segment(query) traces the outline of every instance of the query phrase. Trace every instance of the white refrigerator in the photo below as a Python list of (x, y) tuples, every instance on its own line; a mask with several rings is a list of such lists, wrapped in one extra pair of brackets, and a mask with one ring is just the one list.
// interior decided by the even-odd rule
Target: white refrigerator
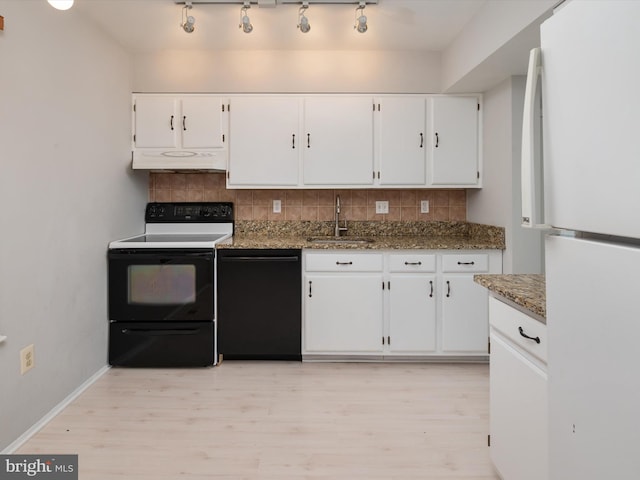
[[(531, 52), (523, 129), (523, 227), (551, 229), (545, 239), (548, 348), (549, 480), (640, 480), (640, 0), (570, 0), (559, 6), (541, 28), (541, 48)], [(534, 103), (538, 86), (542, 95), (542, 175), (536, 175)]]

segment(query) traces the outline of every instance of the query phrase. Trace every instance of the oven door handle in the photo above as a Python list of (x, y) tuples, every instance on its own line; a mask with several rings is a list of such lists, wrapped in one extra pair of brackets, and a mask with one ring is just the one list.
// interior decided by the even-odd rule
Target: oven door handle
[(154, 329), (132, 328), (124, 328), (120, 331), (126, 335), (153, 336), (164, 336), (187, 335), (193, 335), (198, 333), (199, 329), (195, 328), (171, 329)]

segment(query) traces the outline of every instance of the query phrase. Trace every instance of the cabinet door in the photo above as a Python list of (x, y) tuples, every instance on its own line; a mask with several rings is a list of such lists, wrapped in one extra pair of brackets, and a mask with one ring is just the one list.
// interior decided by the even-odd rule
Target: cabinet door
[(486, 354), (488, 350), (488, 294), (487, 289), (473, 282), (473, 275), (444, 275), (442, 279), (441, 291), (442, 311), (442, 352), (453, 352)]
[(304, 297), (305, 309), (304, 350), (310, 353), (365, 353), (378, 354), (382, 352), (383, 316), (382, 274), (319, 274), (305, 276), (305, 290)]
[(373, 185), (373, 98), (359, 97), (311, 97), (304, 100), (304, 130), (303, 147), (304, 165), (303, 176), (305, 185)]
[(223, 120), (224, 116), (223, 107), (223, 99), (219, 97), (205, 96), (195, 96), (181, 98), (181, 116), (178, 128), (182, 133), (182, 147), (187, 148), (222, 148), (224, 145), (223, 136), (224, 132), (223, 127)]
[(299, 136), (300, 100), (294, 97), (240, 97), (232, 99), (232, 109), (230, 113), (230, 137), (229, 186), (297, 186), (299, 179), (299, 155), (301, 144)]
[(435, 97), (431, 99), (432, 104), (431, 167), (431, 184), (436, 185), (476, 185), (478, 181), (479, 164), (478, 159), (478, 120), (479, 116), (478, 107), (478, 99), (474, 97), (452, 97)]
[(135, 148), (176, 148), (178, 145), (178, 128), (179, 120), (177, 99), (175, 97), (159, 96), (139, 96), (134, 99), (135, 105)]
[(491, 334), (490, 374), (490, 427), (491, 441), (490, 454), (493, 462), (503, 479), (543, 480), (548, 478), (548, 460), (547, 449), (548, 445), (547, 426), (547, 380), (546, 373), (525, 358), (503, 339)]
[(378, 137), (377, 153), (379, 157), (379, 185), (409, 185), (424, 186), (426, 182), (426, 153), (427, 149), (426, 110), (426, 99), (413, 97), (388, 97), (375, 102), (379, 105), (378, 120)]
[(390, 276), (389, 289), (389, 336), (388, 349), (390, 353), (418, 353), (436, 351), (436, 283), (435, 276), (429, 275), (404, 275), (398, 274)]

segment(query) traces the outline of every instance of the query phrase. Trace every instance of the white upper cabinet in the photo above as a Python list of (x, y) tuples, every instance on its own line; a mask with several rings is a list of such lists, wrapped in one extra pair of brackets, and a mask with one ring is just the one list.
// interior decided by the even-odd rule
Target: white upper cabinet
[(226, 142), (227, 118), (226, 98), (210, 95), (134, 94), (133, 99), (133, 168), (146, 169), (212, 169), (221, 170), (226, 169)]
[(427, 181), (426, 176), (427, 128), (426, 122), (427, 116), (426, 106), (427, 102), (425, 97), (403, 96), (385, 97), (376, 99), (376, 135), (377, 181), (380, 186), (425, 186)]
[(253, 186), (265, 187), (284, 186), (295, 187), (299, 184), (300, 156), (302, 144), (300, 136), (300, 121), (301, 99), (297, 97), (277, 96), (239, 96), (231, 99), (230, 123), (230, 150), (228, 180), (229, 188)]
[(185, 148), (222, 148), (225, 143), (223, 122), (224, 120), (224, 112), (223, 99), (219, 97), (203, 96), (193, 96), (180, 99), (181, 111), (181, 115), (178, 127), (181, 133), (182, 139), (182, 146)]
[(476, 187), (480, 186), (479, 137), (479, 99), (475, 96), (435, 96), (430, 99), (431, 105), (431, 136), (430, 182), (432, 186), (447, 186)]
[(373, 101), (372, 97), (354, 96), (320, 96), (304, 98), (303, 174), (303, 185), (316, 187), (325, 186), (369, 186), (373, 184)]
[(162, 96), (139, 96), (134, 99), (135, 110), (134, 121), (134, 146), (137, 148), (177, 148), (178, 144), (178, 131), (176, 127), (178, 123), (178, 99), (174, 97)]
[[(208, 94), (134, 94), (133, 133), (133, 168), (174, 169), (228, 169), (227, 186), (231, 188), (411, 188), (430, 187), (481, 188), (481, 160), (479, 144), (481, 128), (478, 95), (379, 95), (375, 97), (364, 94), (340, 95), (286, 95), (238, 94), (225, 97)], [(226, 108), (231, 101), (231, 110)]]

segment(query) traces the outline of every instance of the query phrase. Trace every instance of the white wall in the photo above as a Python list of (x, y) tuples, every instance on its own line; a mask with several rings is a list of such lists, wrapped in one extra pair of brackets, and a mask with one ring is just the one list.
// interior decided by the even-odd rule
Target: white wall
[[(457, 83), (464, 83), (465, 76), (470, 75), (489, 59), (492, 63), (492, 69), (501, 69), (500, 62), (490, 58), (504, 49), (500, 60), (512, 62), (512, 52), (505, 46), (514, 40), (518, 43), (536, 41), (538, 26), (541, 21), (549, 16), (551, 9), (561, 0), (489, 0), (455, 40), (442, 54), (442, 86), (444, 91), (450, 92)], [(482, 76), (491, 75), (489, 71), (474, 72), (477, 82), (484, 83)], [(529, 33), (523, 38), (518, 37), (525, 29)], [(535, 46), (529, 44), (524, 51)], [(522, 61), (526, 62), (526, 54)], [(526, 70), (524, 62), (521, 66)]]
[(484, 223), (504, 227), (507, 247), (503, 255), (503, 273), (540, 273), (543, 269), (541, 232), (522, 229), (520, 225), (521, 200), (520, 179), (520, 159), (522, 116), (525, 81), (525, 77), (511, 77), (484, 94), (483, 105), (483, 149), (484, 177), (483, 190), (469, 190), (467, 196), (467, 218), (469, 222)]
[(343, 92), (348, 93), (376, 92), (381, 93), (439, 93), (441, 89), (440, 53), (400, 51), (325, 51), (275, 50), (223, 51), (197, 50), (169, 50), (152, 53), (139, 53), (134, 56), (134, 74), (133, 87), (135, 92), (190, 92), (265, 93), (308, 93), (312, 92), (329, 93)]
[[(129, 55), (73, 13), (56, 11), (44, 1), (35, 2), (0, 0), (0, 12), (5, 18), (5, 31), (0, 33), (0, 150), (2, 170), (0, 179), (0, 334), (9, 338), (0, 348), (0, 450), (6, 447), (107, 363), (106, 253), (108, 241), (143, 230), (143, 211), (147, 193), (147, 175), (129, 175), (129, 159), (131, 69)], [(22, 377), (19, 372), (19, 350), (33, 342), (35, 346), (35, 368)]]

